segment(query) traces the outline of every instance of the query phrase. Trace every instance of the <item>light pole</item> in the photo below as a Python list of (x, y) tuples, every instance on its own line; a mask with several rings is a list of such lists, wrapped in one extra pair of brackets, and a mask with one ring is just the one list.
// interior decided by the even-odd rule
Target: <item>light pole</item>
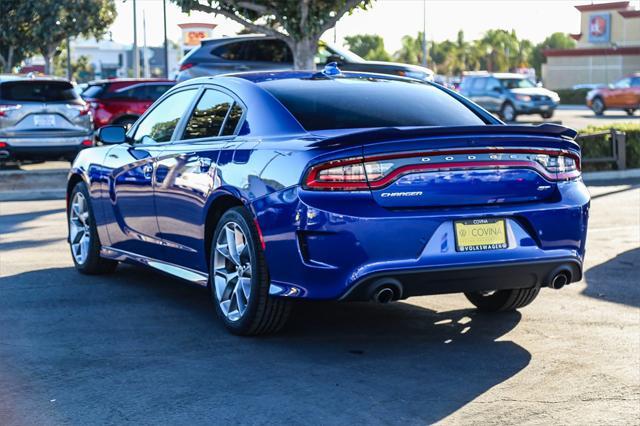
[(133, 0), (133, 78), (139, 78), (139, 65), (140, 60), (137, 39), (137, 28), (136, 5), (136, 0)]
[(168, 51), (167, 28), (166, 2), (166, 0), (163, 0), (163, 21), (164, 41), (163, 50), (164, 50), (165, 76), (165, 78), (169, 79), (169, 70)]
[(67, 65), (67, 78), (70, 82), (72, 78), (71, 55), (70, 42), (70, 38), (68, 35), (66, 39), (67, 49), (67, 61), (66, 59)]
[(423, 0), (423, 24), (422, 45), (423, 54), (422, 65), (427, 68), (428, 62), (427, 58), (428, 52), (426, 36), (426, 0)]

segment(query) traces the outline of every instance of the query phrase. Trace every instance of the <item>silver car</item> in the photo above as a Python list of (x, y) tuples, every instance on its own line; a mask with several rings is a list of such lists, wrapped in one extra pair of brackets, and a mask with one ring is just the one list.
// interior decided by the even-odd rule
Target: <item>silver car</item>
[(92, 116), (88, 106), (78, 95), (70, 81), (54, 77), (34, 77), (18, 75), (0, 75), (0, 162), (33, 162), (56, 159), (64, 159), (72, 161), (80, 150), (93, 145), (92, 133), (93, 129)]

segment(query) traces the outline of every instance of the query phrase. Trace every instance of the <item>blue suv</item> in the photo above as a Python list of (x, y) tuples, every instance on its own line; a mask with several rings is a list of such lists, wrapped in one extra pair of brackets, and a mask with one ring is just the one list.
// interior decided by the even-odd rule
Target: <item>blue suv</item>
[(544, 88), (540, 87), (523, 75), (510, 73), (485, 74), (471, 75), (464, 78), (461, 85), (460, 92), (465, 96), (492, 113), (496, 113), (505, 121), (510, 122), (515, 121), (518, 115), (539, 114), (545, 119), (551, 118), (560, 101), (557, 93)]

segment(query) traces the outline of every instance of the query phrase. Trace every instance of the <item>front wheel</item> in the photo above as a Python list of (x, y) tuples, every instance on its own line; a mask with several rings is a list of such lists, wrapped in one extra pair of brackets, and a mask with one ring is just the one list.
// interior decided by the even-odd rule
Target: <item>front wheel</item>
[(512, 122), (516, 120), (517, 116), (517, 114), (514, 106), (510, 102), (506, 102), (502, 107), (500, 113), (500, 115), (504, 121), (508, 122)]
[(465, 293), (466, 298), (481, 311), (489, 312), (510, 311), (518, 309), (528, 305), (536, 298), (541, 288), (536, 286), (531, 288), (489, 291), (483, 292), (471, 292)]
[(217, 226), (212, 241), (210, 265), (211, 277), (209, 286), (217, 314), (231, 333), (242, 335), (258, 335), (278, 332), (285, 324), (291, 311), (291, 301), (269, 295), (270, 282), (266, 262), (256, 227), (250, 214), (243, 207), (235, 207), (224, 213)]
[(69, 242), (73, 261), (76, 268), (79, 272), (86, 274), (104, 274), (113, 272), (116, 269), (118, 262), (100, 257), (100, 251), (101, 245), (98, 235), (88, 189), (84, 182), (79, 182), (72, 191), (68, 208), (68, 220)]
[(549, 111), (541, 113), (541, 117), (544, 119), (549, 119), (553, 117), (554, 112), (552, 111)]
[(596, 97), (592, 102), (592, 107), (591, 107), (596, 116), (602, 116), (605, 110), (605, 106), (604, 102), (600, 97)]

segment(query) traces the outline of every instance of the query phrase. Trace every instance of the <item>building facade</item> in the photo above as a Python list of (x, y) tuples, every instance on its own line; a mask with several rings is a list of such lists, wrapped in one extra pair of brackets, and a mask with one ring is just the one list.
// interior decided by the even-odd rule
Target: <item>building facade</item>
[(578, 42), (574, 49), (548, 49), (544, 53), (548, 61), (542, 66), (542, 76), (545, 86), (554, 89), (570, 88), (577, 84), (609, 84), (623, 76), (640, 70), (640, 11), (632, 8), (629, 1), (593, 4), (575, 6), (581, 14), (581, 33), (570, 35)]

